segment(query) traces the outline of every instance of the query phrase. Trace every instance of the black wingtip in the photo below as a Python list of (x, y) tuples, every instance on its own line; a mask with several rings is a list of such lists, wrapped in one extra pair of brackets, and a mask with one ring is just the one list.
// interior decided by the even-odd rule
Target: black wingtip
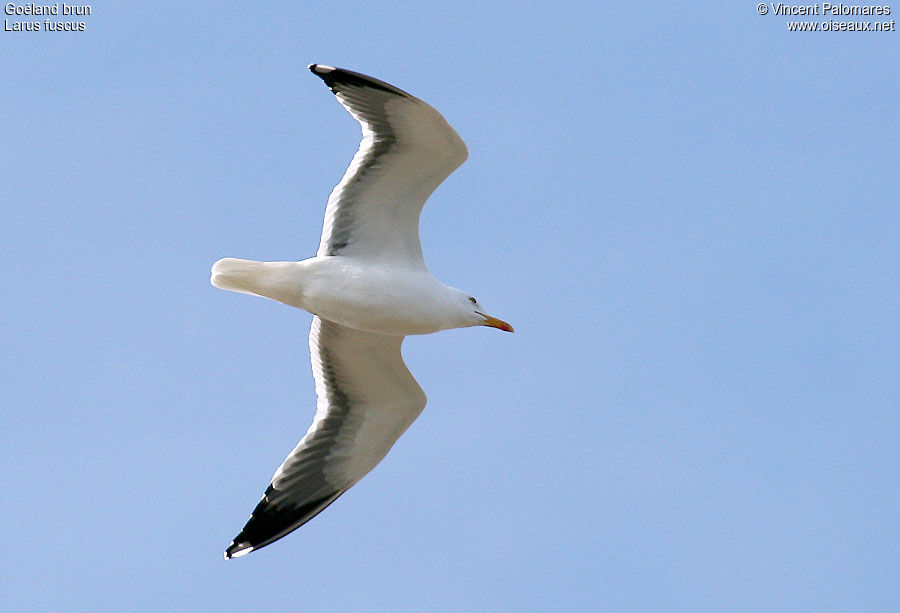
[(255, 548), (248, 542), (244, 541), (238, 542), (232, 541), (228, 548), (225, 550), (224, 555), (225, 559), (227, 560), (250, 553)]
[(291, 506), (284, 508), (270, 504), (269, 497), (274, 489), (270, 485), (241, 532), (236, 536), (224, 553), (225, 560), (240, 557), (262, 548), (282, 538), (314, 517), (328, 506), (346, 490), (338, 490), (328, 495), (315, 498), (295, 507)]
[(307, 68), (312, 72), (317, 75), (321, 76), (330, 72), (337, 70), (336, 68), (329, 66), (318, 64), (310, 63)]
[(407, 92), (387, 83), (363, 74), (331, 66), (313, 63), (308, 65), (308, 69), (315, 75), (320, 77), (333, 92), (337, 93), (341, 85), (347, 85), (357, 87), (367, 87), (382, 90), (389, 93), (410, 98), (416, 98)]

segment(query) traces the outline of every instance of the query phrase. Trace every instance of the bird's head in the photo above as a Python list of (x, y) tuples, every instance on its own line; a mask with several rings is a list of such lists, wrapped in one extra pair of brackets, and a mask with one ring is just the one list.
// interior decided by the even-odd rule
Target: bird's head
[(459, 300), (461, 308), (466, 313), (466, 321), (468, 326), (484, 326), (491, 327), (508, 332), (514, 332), (513, 327), (508, 323), (492, 316), (488, 315), (485, 310), (475, 298), (460, 292), (461, 296)]

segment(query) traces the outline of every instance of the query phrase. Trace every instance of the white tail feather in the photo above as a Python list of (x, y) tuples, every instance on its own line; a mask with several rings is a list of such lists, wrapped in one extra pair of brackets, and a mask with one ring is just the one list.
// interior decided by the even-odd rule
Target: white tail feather
[(211, 284), (220, 289), (256, 295), (260, 295), (261, 282), (266, 275), (266, 263), (249, 260), (230, 258), (223, 258), (214, 264), (211, 271)]
[(224, 258), (214, 264), (211, 271), (211, 284), (221, 289), (260, 296), (302, 308), (302, 294), (301, 271), (297, 262), (262, 262), (231, 258)]

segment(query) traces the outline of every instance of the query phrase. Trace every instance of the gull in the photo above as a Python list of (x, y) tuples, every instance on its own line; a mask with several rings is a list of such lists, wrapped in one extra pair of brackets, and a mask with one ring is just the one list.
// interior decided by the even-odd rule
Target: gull
[(307, 68), (324, 81), (344, 108), (362, 125), (362, 141), (344, 176), (328, 198), (319, 249), (314, 257), (296, 262), (261, 262), (231, 258), (220, 259), (212, 266), (211, 283), (217, 288), (265, 297), (312, 313), (309, 345), (318, 406), (309, 429), (274, 474), (269, 485), (245, 526), (225, 551), (225, 559), (245, 555), (278, 540), (313, 518), (374, 468), (426, 406), (426, 396), (402, 360), (401, 345), (405, 336), (473, 326), (488, 326), (513, 333), (513, 326), (486, 313), (478, 299), (436, 280), (425, 266), (418, 233), (420, 212), (427, 198), (469, 155), (465, 143), (439, 113), (428, 104), (385, 82), (351, 71), (313, 63)]

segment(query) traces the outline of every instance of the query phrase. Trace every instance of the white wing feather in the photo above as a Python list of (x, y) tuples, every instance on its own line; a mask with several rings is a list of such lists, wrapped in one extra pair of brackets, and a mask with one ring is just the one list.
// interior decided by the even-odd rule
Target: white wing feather
[(313, 64), (310, 69), (327, 83), (340, 102), (361, 125), (363, 137), (360, 146), (344, 176), (329, 197), (318, 256), (344, 255), (365, 257), (368, 261), (425, 267), (418, 232), (419, 215), (426, 200), (441, 182), (466, 160), (468, 153), (466, 146), (459, 136), (437, 111), (426, 103), (388, 84), (357, 73)]
[(307, 433), (275, 473), (268, 488), (243, 529), (226, 551), (226, 558), (242, 555), (271, 543), (304, 524), (326, 507), (379, 463), (399, 437), (418, 416), (426, 404), (426, 396), (403, 362), (400, 348), (404, 337), (373, 334), (355, 330), (315, 317), (311, 328), (309, 342), (318, 401), (315, 417)]

